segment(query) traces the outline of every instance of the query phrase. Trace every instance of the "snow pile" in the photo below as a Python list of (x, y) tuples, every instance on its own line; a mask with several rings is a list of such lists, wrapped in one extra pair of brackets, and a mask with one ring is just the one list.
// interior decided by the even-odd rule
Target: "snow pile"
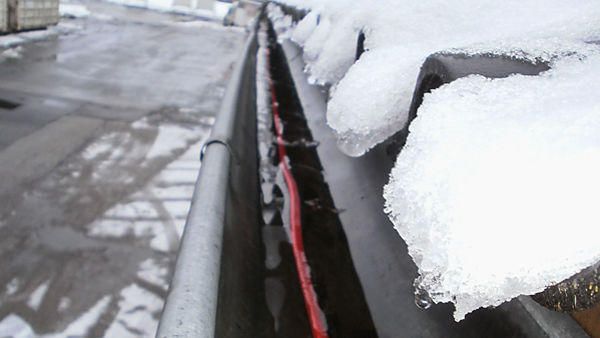
[[(22, 48), (19, 48), (20, 46), (30, 42), (42, 41), (48, 38), (64, 34), (69, 34), (81, 30), (81, 26), (75, 24), (64, 22), (60, 22), (55, 26), (51, 26), (44, 30), (38, 30), (21, 32), (10, 34), (0, 36), (0, 49), (5, 49), (0, 56), (0, 61), (4, 58), (20, 58), (21, 56)], [(13, 48), (12, 50), (8, 48)]]
[(61, 2), (59, 8), (59, 13), (61, 17), (72, 18), (86, 18), (91, 14), (89, 10), (83, 5), (63, 2)]
[[(47, 338), (78, 337), (87, 336), (92, 327), (96, 324), (107, 309), (110, 303), (111, 297), (107, 295), (102, 298), (92, 307), (67, 326), (65, 330), (58, 333), (46, 334), (41, 337)], [(22, 318), (18, 314), (9, 314), (0, 321), (0, 337), (16, 337), (20, 338), (29, 337), (39, 337), (41, 336), (36, 335), (32, 327)]]
[[(547, 63), (552, 69), (537, 76), (513, 75), (507, 78), (494, 80), (475, 75), (460, 79), (427, 94), (411, 126), (407, 143), (398, 158), (385, 191), (386, 211), (406, 243), (419, 270), (418, 287), (428, 293), (434, 302), (452, 302), (456, 304), (455, 320), (478, 308), (496, 305), (522, 294), (533, 294), (567, 278), (600, 260), (598, 217), (593, 204), (595, 192), (600, 188), (600, 108), (596, 96), (600, 88), (593, 80), (600, 72), (600, 1), (580, 1), (575, 5), (556, 0), (546, 1), (543, 6), (533, 0), (503, 2), (474, 0), (455, 2), (435, 1), (402, 3), (388, 1), (358, 2), (341, 0), (324, 3), (315, 1), (308, 4), (312, 11), (288, 33), (304, 50), (304, 57), (313, 82), (332, 84), (326, 119), (338, 136), (342, 150), (353, 156), (361, 155), (405, 126), (419, 68), (428, 55), (442, 51), (478, 54), (508, 55), (526, 61)], [(355, 44), (360, 30), (366, 35), (365, 51), (353, 65), (354, 51), (345, 46), (350, 41)], [(280, 21), (284, 17), (271, 10), (271, 20)], [(299, 5), (299, 1), (287, 0), (291, 5)]]
[(508, 78), (491, 80), (480, 76), (472, 76), (455, 81), (427, 94), (416, 118), (411, 125), (408, 141), (398, 158), (389, 183), (385, 188), (386, 209), (407, 244), (421, 275), (420, 287), (427, 291), (435, 302), (455, 302), (456, 308), (455, 319), (460, 320), (467, 313), (483, 306), (497, 305), (521, 294), (533, 294), (572, 275), (600, 260), (598, 217), (595, 197), (600, 188), (600, 103), (594, 98), (600, 89), (600, 83), (581, 82), (600, 74), (600, 53), (588, 56), (583, 62), (568, 60), (556, 63), (553, 69), (539, 76), (514, 75)]
[[(578, 2), (576, 6), (563, 1), (552, 0), (541, 6), (537, 0), (483, 1), (474, 0), (455, 2), (435, 0), (425, 2), (369, 1), (331, 0), (327, 2), (314, 1), (286, 0), (287, 4), (311, 8), (311, 13), (300, 22), (290, 37), (304, 48), (305, 61), (314, 83), (331, 84), (333, 88), (327, 114), (328, 123), (337, 132), (341, 147), (348, 155), (359, 156), (400, 129), (405, 125), (419, 67), (428, 55), (442, 50), (475, 46), (502, 46), (514, 50), (527, 49), (526, 43), (550, 37), (560, 41), (588, 41), (600, 36), (600, 2), (592, 0)], [(359, 31), (364, 31), (366, 52), (353, 64)], [(284, 24), (288, 18), (272, 9), (270, 15), (276, 27)]]
[(193, 1), (158, 0), (104, 0), (110, 3), (137, 8), (142, 8), (162, 12), (181, 14), (188, 15), (210, 20), (223, 20), (226, 6), (215, 4), (212, 9), (196, 8), (197, 3)]

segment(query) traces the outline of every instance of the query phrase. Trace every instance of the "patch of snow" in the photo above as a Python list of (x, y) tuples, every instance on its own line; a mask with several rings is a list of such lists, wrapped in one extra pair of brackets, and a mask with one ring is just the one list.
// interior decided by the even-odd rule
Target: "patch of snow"
[(176, 243), (171, 244), (169, 237), (165, 228), (165, 224), (161, 222), (138, 221), (133, 224), (133, 230), (136, 237), (140, 237), (149, 236), (151, 237), (150, 243), (150, 247), (156, 251), (167, 252), (173, 247)]
[(108, 307), (112, 298), (110, 295), (107, 295), (102, 298), (91, 308), (86, 312), (80, 316), (75, 321), (68, 325), (66, 329), (62, 333), (44, 336), (46, 338), (75, 337), (82, 337), (87, 335), (89, 330), (97, 323), (100, 318), (104, 313)]
[(132, 226), (132, 221), (126, 220), (110, 220), (103, 219), (91, 223), (88, 227), (88, 235), (94, 237), (112, 237), (119, 238), (124, 236), (131, 232)]
[(181, 201), (164, 201), (163, 204), (166, 209), (173, 218), (178, 219), (184, 219), (187, 217), (191, 202), (190, 200), (185, 200)]
[[(159, 187), (161, 186), (152, 187), (150, 190), (152, 196), (156, 198), (165, 200), (172, 199), (186, 199), (191, 201), (193, 194), (195, 186), (193, 185), (173, 185), (175, 186)], [(139, 196), (143, 198), (143, 194)]]
[(182, 218), (183, 219), (175, 219), (174, 222), (175, 229), (179, 240), (180, 238), (181, 240), (186, 224), (187, 220)]
[(154, 221), (127, 219), (122, 220), (116, 219), (101, 219), (91, 223), (88, 227), (88, 236), (104, 238), (121, 238), (128, 235), (132, 235), (138, 238), (148, 238), (150, 247), (155, 250), (163, 252), (168, 252), (172, 245), (166, 230), (162, 221)]
[(70, 3), (60, 2), (59, 7), (59, 13), (61, 17), (72, 18), (85, 18), (91, 15), (89, 10), (83, 5)]
[(140, 287), (136, 284), (132, 284), (121, 291), (121, 298), (119, 302), (119, 310), (114, 321), (106, 331), (105, 336), (110, 337), (131, 338), (144, 337), (153, 337), (158, 327), (158, 318), (163, 306), (163, 300), (154, 294)]
[(38, 310), (44, 298), (50, 284), (50, 280), (47, 280), (36, 288), (30, 295), (30, 297), (27, 303), (28, 306), (35, 310)]
[(215, 1), (214, 4), (214, 10), (215, 16), (221, 20), (223, 20), (229, 11), (232, 6), (232, 3), (225, 2), (219, 1)]
[(70, 33), (74, 31), (81, 30), (82, 26), (71, 23), (60, 22), (55, 26), (51, 26), (46, 29), (22, 32), (4, 35), (0, 36), (0, 48), (3, 49), (14, 47), (30, 42), (41, 41), (57, 35)]
[(100, 299), (95, 305), (69, 325), (63, 332), (37, 336), (30, 325), (18, 315), (12, 313), (5, 317), (0, 323), (0, 337), (27, 338), (35, 337), (46, 338), (79, 337), (86, 336), (91, 327), (96, 324), (109, 305), (111, 298), (112, 297), (107, 295)]
[(194, 185), (198, 176), (198, 172), (199, 166), (198, 169), (190, 169), (192, 170), (185, 169), (179, 170), (173, 169), (169, 169), (164, 171), (160, 174), (159, 178), (162, 182), (173, 185)]
[(17, 46), (17, 47), (7, 49), (0, 53), (0, 57), (12, 59), (18, 59), (22, 57), (21, 52), (22, 52), (22, 48), (21, 46)]
[(135, 121), (129, 125), (134, 129), (146, 129), (153, 128), (148, 122), (147, 118), (143, 118)]
[(217, 15), (214, 10), (209, 10), (197, 8), (192, 8), (192, 3), (188, 6), (178, 5), (176, 1), (172, 0), (105, 0), (108, 2), (115, 4), (132, 7), (143, 8), (156, 11), (188, 15), (210, 20), (222, 20), (222, 18)]
[(141, 263), (137, 274), (138, 278), (139, 278), (150, 283), (161, 287), (165, 290), (169, 289), (168, 288), (168, 284), (166, 280), (167, 278), (168, 270), (166, 266), (159, 264), (153, 259), (148, 258)]
[(189, 143), (200, 136), (197, 130), (184, 128), (176, 125), (161, 125), (159, 128), (159, 132), (151, 148), (146, 155), (150, 159), (158, 157), (171, 155), (176, 150), (185, 148)]
[(105, 212), (103, 217), (107, 218), (126, 219), (131, 219), (133, 220), (143, 218), (145, 219), (150, 218), (158, 218), (159, 216), (154, 206), (150, 202), (146, 201), (134, 201), (124, 204), (118, 204), (112, 208)]
[(11, 279), (9, 283), (6, 285), (5, 294), (8, 296), (14, 295), (19, 289), (20, 285), (20, 283), (19, 279), (15, 277), (16, 278)]
[(98, 141), (93, 143), (86, 147), (82, 154), (82, 157), (87, 160), (93, 160), (97, 158), (102, 155), (109, 153), (113, 148), (114, 144), (113, 143), (113, 139), (116, 134), (110, 134), (102, 136)]
[(0, 48), (9, 48), (15, 46), (17, 46), (25, 42), (25, 39), (24, 39), (17, 34), (10, 34), (8, 35), (0, 36)]
[(19, 316), (11, 313), (0, 321), (0, 337), (25, 338), (35, 337), (35, 334), (33, 330), (30, 325)]
[(57, 312), (63, 312), (70, 308), (71, 304), (71, 302), (70, 298), (66, 297), (62, 297), (60, 300), (57, 310), (59, 311)]

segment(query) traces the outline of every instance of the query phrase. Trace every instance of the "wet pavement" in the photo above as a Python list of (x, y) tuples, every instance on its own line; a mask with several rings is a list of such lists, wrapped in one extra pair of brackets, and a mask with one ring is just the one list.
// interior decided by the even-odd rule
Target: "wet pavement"
[(224, 29), (217, 24), (195, 21), (188, 17), (158, 13), (95, 2), (83, 2), (93, 13), (89, 18), (66, 20), (69, 29), (40, 41), (28, 43), (13, 50), (12, 58), (0, 58), (0, 336), (53, 336), (128, 337), (153, 336), (163, 303), (200, 164), (198, 158), (200, 147), (207, 136), (219, 106), (229, 75), (246, 35), (242, 29)]

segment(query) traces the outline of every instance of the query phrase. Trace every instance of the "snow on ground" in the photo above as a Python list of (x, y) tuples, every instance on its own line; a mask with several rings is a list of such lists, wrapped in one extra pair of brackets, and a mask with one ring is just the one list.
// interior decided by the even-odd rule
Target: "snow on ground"
[(170, 155), (172, 150), (182, 148), (191, 139), (197, 137), (197, 132), (191, 129), (185, 128), (175, 125), (161, 125), (159, 128), (159, 133), (156, 140), (147, 155), (148, 158), (151, 158)]
[(55, 26), (51, 26), (44, 30), (39, 30), (15, 33), (0, 36), (0, 49), (6, 49), (0, 53), (0, 62), (5, 58), (20, 58), (20, 54), (21, 50), (17, 47), (29, 42), (41, 41), (53, 36), (57, 36), (61, 34), (68, 34), (81, 29), (81, 26), (73, 23), (65, 22), (61, 22)]
[(27, 322), (17, 315), (11, 313), (0, 321), (0, 337), (27, 338), (32, 337), (51, 338), (74, 337), (82, 337), (86, 336), (91, 327), (98, 321), (100, 317), (106, 310), (111, 299), (111, 296), (105, 296), (98, 301), (95, 305), (69, 325), (63, 332), (38, 336)]
[(149, 258), (140, 264), (140, 269), (137, 274), (139, 278), (154, 285), (160, 286), (166, 291), (168, 287), (167, 279), (168, 271), (167, 267), (159, 264), (153, 259)]
[(28, 306), (37, 311), (42, 303), (43, 299), (47, 292), (48, 288), (50, 284), (50, 280), (47, 280), (36, 288), (30, 295), (30, 297), (27, 303)]
[(207, 19), (222, 21), (231, 4), (215, 4), (212, 10), (197, 8), (192, 8), (193, 2), (188, 6), (181, 5), (181, 3), (174, 0), (105, 0), (108, 2), (131, 7), (144, 8), (157, 11), (191, 15)]
[[(522, 60), (547, 63), (552, 69), (537, 76), (514, 75), (504, 79), (487, 79), (480, 76), (470, 76), (445, 85), (426, 96), (411, 126), (408, 141), (398, 158), (385, 191), (385, 209), (405, 242), (419, 270), (418, 286), (428, 292), (435, 302), (455, 302), (455, 319), (460, 320), (474, 309), (498, 304), (522, 294), (533, 294), (576, 273), (600, 259), (600, 251), (595, 240), (600, 234), (593, 196), (600, 186), (600, 121), (596, 96), (600, 88), (593, 80), (600, 72), (600, 2), (592, 0), (572, 4), (556, 0), (546, 1), (542, 7), (536, 0), (429, 2), (311, 1), (286, 0), (291, 4), (313, 9), (297, 26), (289, 28), (289, 19), (271, 5), (270, 14), (276, 28), (304, 47), (304, 56), (312, 82), (332, 84), (326, 119), (338, 136), (341, 149), (352, 156), (360, 156), (405, 126), (419, 68), (427, 56), (436, 52), (507, 55)], [(365, 33), (365, 53), (354, 63), (356, 41), (360, 30)]]
[(121, 298), (119, 302), (119, 311), (115, 319), (106, 332), (104, 336), (125, 338), (130, 337), (149, 337), (154, 336), (158, 325), (158, 318), (163, 306), (163, 300), (157, 296), (142, 288), (136, 284), (132, 284), (121, 291)]
[[(202, 145), (208, 136), (208, 128), (189, 129), (170, 127), (161, 124), (159, 133), (150, 149), (146, 154), (146, 159), (150, 160), (158, 156), (165, 156), (185, 147), (193, 136), (196, 142), (183, 154), (169, 165), (154, 178), (150, 182), (145, 188), (129, 197), (125, 202), (116, 205), (105, 212), (100, 218), (88, 225), (88, 235), (94, 237), (122, 237), (131, 235), (137, 238), (147, 239), (151, 248), (158, 251), (165, 252), (176, 249), (182, 235), (200, 167), (199, 155)], [(103, 137), (86, 148), (83, 154), (101, 156), (107, 140)], [(135, 122), (136, 128), (143, 128), (144, 122)], [(155, 148), (156, 143), (163, 143)]]
[(90, 16), (90, 11), (83, 5), (64, 2), (60, 2), (59, 7), (59, 13), (61, 17), (72, 18), (84, 18)]
[(5, 291), (5, 295), (10, 296), (16, 293), (19, 289), (20, 282), (18, 278), (13, 278), (6, 286)]

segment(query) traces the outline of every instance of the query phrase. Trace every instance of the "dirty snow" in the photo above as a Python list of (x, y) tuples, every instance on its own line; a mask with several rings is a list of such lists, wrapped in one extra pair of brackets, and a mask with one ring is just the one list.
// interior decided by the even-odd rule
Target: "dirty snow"
[[(88, 225), (88, 235), (93, 237), (110, 238), (119, 238), (130, 236), (147, 241), (152, 249), (161, 252), (176, 251), (183, 232), (187, 215), (193, 195), (195, 185), (200, 167), (199, 154), (203, 144), (209, 136), (209, 128), (200, 127), (192, 130), (167, 125), (153, 143), (164, 142), (161, 146), (150, 149), (146, 155), (147, 160), (159, 154), (167, 155), (185, 146), (192, 136), (200, 139), (166, 167), (141, 190), (133, 194), (122, 203), (116, 205), (109, 209), (98, 219)], [(104, 147), (99, 145), (109, 143), (102, 137), (98, 142), (90, 145), (84, 153), (95, 158), (104, 154)], [(137, 128), (143, 128), (143, 123), (139, 122)], [(174, 141), (168, 138), (174, 136)]]
[(158, 11), (190, 15), (213, 20), (222, 20), (226, 11), (224, 13), (224, 6), (214, 6), (212, 10), (197, 8), (193, 8), (195, 2), (191, 1), (187, 4), (180, 1), (170, 0), (105, 0), (105, 1), (116, 4), (133, 7), (142, 8)]
[[(81, 29), (81, 26), (77, 24), (65, 22), (60, 22), (55, 26), (51, 26), (44, 30), (37, 30), (4, 35), (0, 35), (0, 49), (6, 49), (19, 46), (29, 42), (34, 42), (43, 40), (53, 36), (57, 36), (61, 34), (68, 34)], [(16, 53), (17, 51), (20, 55), (21, 50), (13, 50), (11, 56), (19, 57)]]
[(50, 280), (47, 280), (36, 288), (30, 295), (30, 297), (27, 303), (28, 306), (35, 310), (38, 310), (41, 304), (50, 284)]
[(111, 296), (105, 296), (98, 301), (94, 306), (84, 313), (68, 326), (63, 332), (38, 336), (29, 324), (19, 316), (15, 314), (10, 314), (2, 319), (0, 322), (0, 337), (27, 338), (37, 337), (44, 338), (80, 337), (86, 336), (91, 327), (99, 321), (101, 315), (106, 311), (111, 299)]
[(66, 297), (61, 297), (57, 310), (60, 312), (63, 312), (69, 309), (71, 305), (71, 301), (70, 298)]
[(132, 284), (121, 291), (119, 303), (119, 311), (115, 319), (106, 332), (104, 336), (125, 338), (130, 337), (153, 337), (156, 331), (158, 324), (158, 318), (161, 312), (163, 305), (163, 300), (154, 294), (142, 288), (136, 284)]
[[(591, 81), (600, 69), (600, 1), (581, 1), (576, 4), (553, 0), (540, 5), (538, 1), (439, 1), (398, 3), (390, 1), (311, 1), (285, 0), (290, 4), (311, 8), (313, 12), (293, 28), (282, 13), (272, 6), (269, 14), (281, 31), (302, 46), (311, 82), (331, 85), (326, 119), (338, 136), (340, 148), (349, 155), (360, 156), (405, 126), (419, 68), (427, 56), (436, 52), (506, 55), (531, 62), (546, 62), (552, 69), (537, 76), (514, 75), (508, 78), (493, 80), (474, 75), (448, 84), (427, 95), (411, 126), (408, 141), (398, 158), (385, 191), (386, 209), (419, 269), (419, 287), (427, 291), (435, 302), (452, 302), (456, 304), (455, 320), (461, 320), (468, 313), (480, 307), (496, 305), (522, 294), (533, 294), (576, 273), (600, 259), (600, 250), (594, 240), (599, 234), (593, 194), (599, 187), (600, 123), (597, 100), (598, 85)], [(354, 63), (354, 48), (345, 45), (350, 41), (355, 45), (361, 29), (365, 34), (365, 53)]]
[(20, 283), (18, 278), (13, 278), (6, 286), (5, 290), (5, 294), (8, 296), (10, 296), (16, 293), (19, 289)]
[(18, 47), (9, 48), (0, 53), (0, 57), (3, 58), (14, 59), (18, 59), (22, 57), (21, 53), (22, 51), (22, 47), (20, 46), (16, 46)]
[(148, 158), (152, 158), (170, 155), (174, 149), (184, 148), (190, 140), (198, 137), (197, 131), (193, 129), (189, 129), (174, 125), (161, 125), (159, 128), (159, 133), (147, 155)]
[(90, 12), (84, 5), (64, 2), (60, 2), (59, 7), (59, 13), (61, 17), (74, 18), (84, 18), (90, 16)]
[(159, 264), (153, 259), (149, 258), (141, 263), (137, 275), (139, 278), (154, 285), (159, 286), (165, 290), (169, 289), (168, 288), (167, 277), (168, 273), (168, 269), (163, 265)]

